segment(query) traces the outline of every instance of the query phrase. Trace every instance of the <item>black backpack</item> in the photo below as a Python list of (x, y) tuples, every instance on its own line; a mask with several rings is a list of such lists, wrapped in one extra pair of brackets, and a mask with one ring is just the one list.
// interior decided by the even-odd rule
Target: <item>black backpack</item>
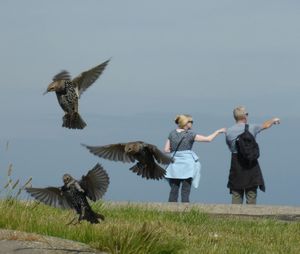
[(245, 161), (250, 163), (255, 161), (259, 158), (260, 154), (258, 143), (256, 142), (255, 138), (249, 131), (249, 125), (247, 124), (246, 123), (244, 132), (237, 137), (236, 141), (236, 145), (238, 153), (239, 156)]

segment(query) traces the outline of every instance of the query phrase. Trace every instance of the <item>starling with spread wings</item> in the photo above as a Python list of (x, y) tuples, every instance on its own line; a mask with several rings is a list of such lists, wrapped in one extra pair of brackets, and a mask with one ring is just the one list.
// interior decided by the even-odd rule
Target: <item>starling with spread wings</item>
[(164, 178), (166, 171), (157, 163), (164, 164), (168, 164), (173, 162), (173, 159), (161, 151), (154, 145), (139, 141), (132, 142), (113, 144), (102, 146), (91, 146), (83, 145), (93, 154), (108, 160), (116, 161), (129, 162), (127, 163), (138, 161), (130, 170), (146, 179), (154, 179), (158, 180)]
[(59, 73), (53, 77), (53, 82), (49, 84), (47, 89), (44, 94), (48, 92), (54, 92), (56, 93), (59, 104), (65, 113), (62, 126), (71, 129), (83, 129), (86, 125), (86, 124), (79, 114), (79, 105), (78, 101), (83, 92), (93, 84), (97, 80), (104, 70), (109, 62), (109, 59), (101, 64), (89, 70), (83, 72), (72, 80), (70, 75), (67, 71), (63, 71)]
[(107, 190), (109, 183), (109, 178), (106, 172), (100, 164), (96, 164), (96, 166), (92, 169), (78, 181), (68, 174), (63, 174), (63, 179), (64, 185), (61, 187), (31, 188), (26, 188), (26, 191), (32, 196), (39, 201), (51, 206), (58, 208), (67, 209), (74, 209), (79, 216), (78, 221), (85, 220), (89, 221), (91, 223), (99, 223), (99, 219), (104, 221), (104, 216), (93, 211), (91, 207), (88, 202), (87, 197), (93, 201), (99, 200), (103, 196)]

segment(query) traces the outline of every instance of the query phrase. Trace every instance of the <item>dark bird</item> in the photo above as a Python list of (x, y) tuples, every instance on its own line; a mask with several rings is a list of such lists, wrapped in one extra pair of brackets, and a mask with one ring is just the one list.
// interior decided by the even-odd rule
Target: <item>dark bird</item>
[(93, 154), (108, 160), (116, 161), (129, 162), (127, 163), (138, 161), (130, 170), (147, 179), (154, 179), (158, 180), (164, 178), (166, 171), (156, 163), (167, 164), (173, 162), (173, 159), (168, 156), (161, 151), (154, 145), (150, 144), (140, 141), (135, 142), (121, 143), (102, 146), (91, 146), (83, 145)]
[(80, 181), (75, 180), (70, 174), (64, 174), (63, 179), (64, 185), (61, 187), (31, 188), (26, 188), (26, 191), (32, 196), (39, 201), (51, 206), (58, 208), (67, 209), (73, 209), (79, 214), (78, 223), (82, 220), (86, 220), (92, 223), (99, 223), (99, 219), (104, 221), (104, 216), (93, 211), (87, 200), (87, 197), (93, 201), (99, 200), (103, 196), (107, 190), (109, 183), (109, 178), (106, 172), (100, 164), (96, 164), (94, 168), (88, 171), (87, 175), (83, 175)]
[(53, 82), (49, 84), (45, 94), (48, 92), (56, 92), (57, 97), (59, 104), (65, 113), (62, 126), (67, 128), (74, 129), (83, 129), (86, 125), (86, 124), (79, 114), (79, 108), (78, 101), (83, 92), (93, 84), (97, 80), (104, 70), (109, 62), (109, 59), (103, 63), (87, 71), (83, 72), (72, 80), (70, 75), (66, 70), (62, 71), (53, 77)]

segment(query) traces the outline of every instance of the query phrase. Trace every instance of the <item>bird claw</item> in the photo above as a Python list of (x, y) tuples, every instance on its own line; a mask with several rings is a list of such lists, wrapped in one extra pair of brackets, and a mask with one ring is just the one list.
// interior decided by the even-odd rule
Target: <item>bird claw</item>
[(81, 219), (79, 217), (78, 220), (74, 223), (73, 223), (76, 218), (75, 216), (70, 222), (66, 224), (66, 226), (71, 225), (75, 226), (76, 225), (81, 223)]
[(75, 225), (80, 224), (80, 221), (78, 221), (74, 222), (73, 224), (70, 225), (75, 226), (77, 226)]

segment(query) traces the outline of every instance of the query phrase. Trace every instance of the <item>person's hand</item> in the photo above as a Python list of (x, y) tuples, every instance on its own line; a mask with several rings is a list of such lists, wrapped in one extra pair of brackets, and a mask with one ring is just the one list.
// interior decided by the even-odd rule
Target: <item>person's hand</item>
[(226, 128), (222, 128), (218, 130), (217, 129), (218, 134), (225, 133), (226, 132)]
[(273, 124), (274, 124), (277, 125), (275, 124), (280, 124), (280, 119), (278, 118), (273, 118)]

